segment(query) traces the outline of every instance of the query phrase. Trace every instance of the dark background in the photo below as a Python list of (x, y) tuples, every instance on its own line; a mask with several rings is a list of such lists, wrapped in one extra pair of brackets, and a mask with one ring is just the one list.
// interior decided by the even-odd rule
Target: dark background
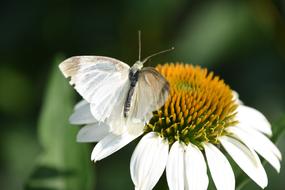
[[(104, 1), (74, 0), (40, 0), (23, 1), (17, 0), (5, 1), (1, 0), (0, 5), (0, 123), (1, 128), (0, 139), (0, 189), (21, 189), (33, 171), (37, 155), (41, 152), (42, 148), (38, 142), (37, 131), (38, 120), (41, 110), (45, 91), (55, 56), (60, 54), (66, 57), (74, 55), (103, 55), (116, 58), (132, 65), (138, 59), (137, 31), (142, 30), (142, 45), (143, 57), (160, 50), (175, 46), (175, 50), (170, 53), (156, 57), (149, 64), (154, 66), (159, 63), (172, 62), (182, 62), (196, 64), (207, 67), (225, 80), (232, 88), (238, 92), (244, 103), (261, 111), (273, 124), (285, 116), (285, 6), (285, 2), (281, 0), (272, 1), (268, 0), (230, 1), (169, 0), (161, 1), (108, 0)], [(96, 189), (132, 189), (132, 184), (129, 172), (129, 160), (136, 142), (95, 165), (90, 162), (96, 173), (94, 179)], [(285, 176), (284, 163), (283, 161), (281, 174), (277, 175), (271, 167), (266, 167), (269, 178), (269, 189), (283, 189)], [(284, 135), (279, 141), (279, 146), (284, 156), (285, 148)], [(250, 183), (245, 189), (259, 188)]]

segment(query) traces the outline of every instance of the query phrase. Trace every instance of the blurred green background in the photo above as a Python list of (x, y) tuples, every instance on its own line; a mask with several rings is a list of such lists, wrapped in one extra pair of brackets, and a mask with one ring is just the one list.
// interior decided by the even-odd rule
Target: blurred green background
[[(160, 50), (175, 46), (175, 51), (155, 58), (149, 63), (154, 66), (159, 63), (180, 61), (205, 66), (219, 75), (239, 94), (244, 103), (263, 112), (276, 129), (276, 138), (279, 134), (278, 146), (285, 156), (285, 136), (280, 134), (285, 124), (285, 0), (250, 0), (246, 1), (238, 0), (228, 1), (170, 0), (158, 1), (112, 0), (101, 1), (81, 0), (31, 0), (27, 1), (13, 0), (1, 0), (0, 5), (0, 123), (1, 128), (0, 139), (0, 189), (7, 190), (30, 189), (53, 190), (92, 190), (133, 189), (129, 171), (129, 161), (137, 140), (113, 155), (95, 164), (89, 160), (93, 144), (76, 144), (75, 139), (79, 126), (69, 126), (67, 120), (74, 104), (79, 97), (57, 70), (57, 66), (64, 58), (74, 55), (103, 55), (116, 58), (132, 65), (138, 59), (137, 31), (142, 30), (142, 45), (143, 57)], [(269, 181), (268, 189), (285, 189), (285, 165), (282, 161), (282, 169), (279, 176), (270, 166), (266, 165)], [(242, 189), (260, 189), (254, 183), (250, 182)], [(168, 189), (163, 178), (155, 189)]]

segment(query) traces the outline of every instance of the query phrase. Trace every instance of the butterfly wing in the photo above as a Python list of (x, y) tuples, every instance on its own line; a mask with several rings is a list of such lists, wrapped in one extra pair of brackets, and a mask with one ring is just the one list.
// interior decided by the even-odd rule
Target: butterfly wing
[(138, 80), (133, 99), (131, 104), (131, 108), (129, 118), (136, 119), (147, 122), (151, 119), (152, 115), (152, 112), (162, 107), (167, 99), (169, 92), (169, 84), (163, 76), (157, 71), (154, 68), (150, 67), (145, 67), (140, 71)]
[(76, 56), (68, 59), (62, 62), (59, 67), (65, 77), (70, 77), (70, 84), (73, 85), (76, 90), (90, 105), (91, 112), (95, 119), (99, 121), (104, 121), (108, 117), (109, 117), (120, 96), (125, 90), (129, 82), (128, 78), (129, 70), (129, 66), (126, 64), (118, 60), (112, 58), (100, 56)]

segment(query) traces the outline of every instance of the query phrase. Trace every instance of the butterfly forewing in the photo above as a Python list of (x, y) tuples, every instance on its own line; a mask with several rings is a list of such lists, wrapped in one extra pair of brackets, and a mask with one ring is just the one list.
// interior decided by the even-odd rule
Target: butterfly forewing
[(104, 121), (108, 117), (109, 117), (114, 107), (118, 101), (119, 97), (118, 95), (122, 93), (126, 87), (128, 83), (129, 66), (126, 64), (118, 60), (112, 58), (100, 56), (75, 56), (77, 57), (72, 57), (66, 60), (59, 65), (60, 70), (61, 70), (65, 77), (70, 77), (70, 84), (75, 86), (74, 87), (77, 91), (90, 105), (91, 111), (96, 120), (100, 121)]
[(130, 118), (132, 118), (142, 120), (148, 122), (149, 120), (152, 116), (152, 112), (162, 107), (167, 99), (169, 92), (169, 84), (163, 76), (157, 71), (154, 68), (150, 67), (145, 67), (140, 71), (136, 89), (134, 95), (130, 112)]

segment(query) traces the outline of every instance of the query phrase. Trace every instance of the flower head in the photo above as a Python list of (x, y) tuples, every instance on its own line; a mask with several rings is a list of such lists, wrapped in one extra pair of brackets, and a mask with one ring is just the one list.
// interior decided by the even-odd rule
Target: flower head
[(275, 145), (268, 138), (271, 134), (271, 126), (265, 117), (258, 111), (244, 105), (238, 98), (237, 93), (211, 72), (196, 66), (185, 64), (167, 64), (157, 66), (157, 70), (170, 82), (170, 95), (164, 106), (155, 112), (153, 117), (140, 133), (135, 135), (127, 132), (120, 134), (113, 134), (107, 123), (96, 123), (91, 114), (88, 103), (84, 102), (77, 105), (71, 119), (73, 123), (81, 124), (90, 123), (78, 132), (78, 141), (85, 142), (99, 141), (92, 152), (92, 160), (100, 160), (118, 150), (142, 134), (145, 134), (137, 146), (132, 156), (130, 166), (131, 176), (136, 188), (143, 190), (152, 189), (158, 181), (165, 168), (169, 189), (207, 189), (209, 181), (207, 171), (207, 164), (217, 189), (235, 189), (234, 173), (228, 159), (224, 154), (226, 152), (251, 179), (262, 188), (267, 186), (267, 176), (257, 153), (265, 159), (279, 172), (280, 168), (281, 153)]
[(159, 66), (157, 68), (168, 80), (171, 86), (171, 90), (169, 99), (161, 109), (155, 112), (155, 114), (147, 126), (146, 131), (151, 131), (158, 132), (162, 137), (167, 138), (169, 143), (171, 144), (176, 141), (184, 142), (187, 146), (190, 143), (194, 144), (199, 147), (202, 146), (201, 142), (209, 142), (214, 144), (218, 144), (218, 138), (226, 132), (225, 128), (235, 125), (237, 122), (235, 119), (237, 104), (233, 98), (232, 90), (221, 80), (217, 76), (215, 77), (212, 72), (208, 74), (207, 69), (203, 69), (197, 66), (179, 64)]

